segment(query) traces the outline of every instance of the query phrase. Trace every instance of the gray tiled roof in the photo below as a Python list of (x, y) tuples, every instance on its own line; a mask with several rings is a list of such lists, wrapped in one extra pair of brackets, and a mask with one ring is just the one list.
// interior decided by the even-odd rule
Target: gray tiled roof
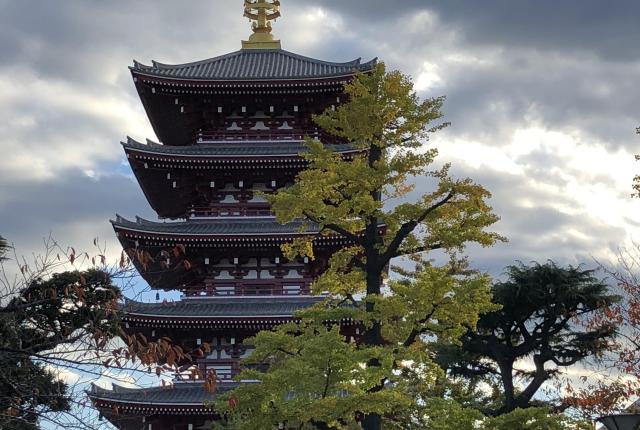
[(287, 235), (300, 234), (314, 234), (319, 232), (318, 226), (307, 222), (297, 221), (285, 224), (280, 224), (273, 218), (227, 219), (227, 218), (204, 220), (192, 220), (184, 222), (152, 222), (136, 216), (136, 221), (130, 221), (117, 214), (116, 220), (110, 220), (114, 228), (120, 228), (142, 232), (170, 235), (212, 236), (273, 235), (283, 234)]
[(154, 61), (150, 67), (134, 61), (133, 71), (160, 77), (195, 80), (271, 80), (312, 79), (353, 75), (356, 71), (369, 71), (376, 64), (376, 59), (363, 63), (358, 59), (343, 63), (327, 62), (299, 55), (279, 49), (270, 50), (242, 50), (202, 61), (176, 65), (170, 65), (159, 63)]
[[(164, 145), (148, 140), (146, 144), (141, 143), (129, 137), (126, 142), (122, 142), (123, 148), (128, 149), (142, 151), (157, 154), (194, 157), (227, 157), (250, 156), (295, 156), (308, 151), (308, 147), (301, 141), (291, 141), (291, 143), (272, 143), (266, 142), (262, 143), (248, 142), (241, 143), (235, 142), (215, 144), (197, 144), (186, 146), (172, 146)], [(341, 144), (337, 145), (326, 145), (334, 151), (341, 153), (353, 151), (355, 150), (353, 146), (346, 144)]]
[(126, 301), (123, 307), (124, 312), (129, 315), (203, 318), (230, 317), (260, 317), (293, 316), (295, 312), (309, 307), (321, 301), (325, 297), (315, 296), (306, 297), (252, 297), (187, 299), (175, 302), (161, 303), (143, 303), (132, 301)]
[[(116, 402), (135, 403), (143, 403), (146, 405), (165, 405), (188, 406), (203, 406), (204, 402), (215, 400), (215, 394), (207, 392), (202, 384), (190, 384), (176, 384), (171, 387), (158, 387), (141, 389), (135, 388), (125, 388), (114, 384), (112, 390), (105, 389), (92, 384), (90, 392), (88, 393), (91, 398)], [(226, 392), (231, 389), (235, 388), (236, 384), (230, 384), (226, 387), (220, 383), (217, 388), (218, 393)]]

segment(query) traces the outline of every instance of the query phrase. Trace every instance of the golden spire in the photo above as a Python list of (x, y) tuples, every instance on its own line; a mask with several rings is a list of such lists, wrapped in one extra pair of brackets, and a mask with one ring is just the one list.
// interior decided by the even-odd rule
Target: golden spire
[(271, 20), (275, 21), (280, 15), (280, 0), (244, 0), (244, 16), (253, 21), (252, 26), (253, 32), (248, 41), (242, 41), (242, 49), (281, 49), (280, 41), (275, 39), (271, 33), (272, 29), (271, 24)]

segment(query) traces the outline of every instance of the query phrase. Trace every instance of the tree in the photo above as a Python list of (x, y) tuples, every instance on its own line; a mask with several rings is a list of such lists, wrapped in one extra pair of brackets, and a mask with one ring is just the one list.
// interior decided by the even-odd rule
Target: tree
[[(47, 241), (43, 255), (37, 256), (31, 265), (16, 256), (11, 256), (18, 267), (16, 277), (11, 277), (7, 268), (9, 246), (5, 240), (0, 239), (0, 428), (10, 430), (35, 430), (45, 421), (59, 428), (92, 429), (101, 426), (88, 420), (82, 414), (84, 398), (81, 388), (71, 386), (60, 378), (60, 370), (97, 378), (101, 377), (104, 367), (125, 368), (132, 371), (145, 370), (162, 360), (172, 347), (168, 341), (148, 342), (144, 339), (126, 335), (121, 329), (121, 290), (114, 282), (114, 278), (127, 275), (129, 270), (124, 259), (120, 269), (108, 269), (103, 254), (90, 258), (87, 253), (78, 258), (72, 247), (67, 254), (53, 241)], [(60, 270), (79, 266), (82, 260), (91, 261), (90, 267), (84, 270)]]
[[(405, 393), (401, 375), (404, 371), (421, 372), (427, 380), (434, 374), (427, 347), (433, 336), (451, 340), (475, 324), (478, 313), (490, 309), (487, 277), (469, 270), (454, 254), (471, 241), (488, 247), (503, 237), (484, 229), (499, 220), (487, 203), (490, 193), (469, 179), (455, 180), (449, 176), (449, 166), (428, 170), (438, 151), (423, 147), (428, 136), (447, 125), (439, 122), (443, 98), (419, 100), (408, 77), (396, 71), (386, 72), (384, 64), (378, 64), (370, 74), (362, 74), (344, 87), (349, 100), (338, 108), (314, 117), (315, 122), (336, 140), (348, 142), (361, 152), (347, 161), (316, 140), (307, 139), (309, 168), (299, 174), (294, 185), (271, 196), (270, 200), (280, 223), (303, 219), (318, 226), (322, 235), (340, 235), (353, 244), (332, 256), (327, 272), (313, 285), (316, 292), (328, 291), (333, 299), (323, 306), (301, 315), (302, 323), (258, 335), (255, 340), (257, 349), (250, 360), (269, 363), (270, 369), (265, 375), (252, 372), (245, 375), (266, 382), (256, 386), (244, 386), (237, 390), (236, 416), (257, 408), (262, 414), (270, 406), (250, 399), (263, 399), (275, 405), (270, 421), (287, 418), (288, 406), (282, 402), (283, 389), (290, 390), (296, 402), (304, 400), (304, 408), (316, 411), (315, 420), (302, 423), (310, 428), (352, 428), (358, 421), (368, 430), (380, 429), (383, 418), (392, 420), (399, 406), (411, 401)], [(388, 294), (383, 294), (383, 281), (393, 258), (427, 252), (442, 249), (451, 256), (450, 262), (440, 268), (419, 259), (416, 273), (400, 281), (390, 283)], [(326, 342), (319, 357), (337, 348), (344, 349), (345, 360), (336, 371), (332, 362), (317, 363), (305, 345), (317, 338)], [(318, 376), (302, 380), (286, 379), (290, 384), (285, 388), (266, 383), (277, 372), (299, 375), (304, 362), (316, 363), (302, 374)], [(363, 324), (351, 343), (325, 322), (347, 320)], [(299, 254), (313, 258), (312, 238), (305, 238), (283, 248), (288, 256)], [(408, 181), (415, 176), (421, 186), (433, 181), (434, 189), (414, 202), (407, 202), (406, 197), (416, 186)], [(297, 414), (294, 421), (305, 418)]]
[[(500, 310), (487, 313), (480, 318), (476, 330), (470, 331), (464, 336), (461, 347), (445, 347), (440, 352), (439, 362), (453, 374), (473, 379), (481, 378), (499, 385), (502, 397), (493, 409), (489, 407), (484, 411), (492, 415), (500, 415), (513, 411), (517, 408), (526, 408), (540, 404), (534, 401), (534, 396), (546, 382), (558, 375), (560, 371), (585, 359), (603, 353), (609, 348), (616, 333), (616, 326), (607, 321), (593, 322), (585, 325), (590, 317), (614, 304), (618, 298), (609, 294), (607, 285), (594, 276), (594, 271), (571, 266), (563, 268), (550, 261), (542, 265), (535, 263), (530, 266), (519, 264), (506, 268), (507, 281), (495, 283), (492, 290), (494, 303), (501, 306)], [(533, 370), (518, 369), (517, 362), (524, 359), (532, 360)], [(561, 410), (568, 405), (559, 403), (555, 407)], [(519, 389), (516, 381), (520, 382), (523, 388)]]
[(56, 378), (53, 372), (46, 367), (47, 352), (59, 347), (74, 344), (85, 340), (87, 332), (93, 333), (95, 341), (105, 342), (118, 331), (111, 314), (115, 311), (120, 292), (111, 283), (107, 273), (96, 271), (83, 272), (69, 272), (55, 274), (48, 280), (37, 279), (0, 309), (0, 377), (2, 381), (0, 393), (0, 411), (4, 411), (0, 419), (1, 428), (36, 429), (39, 417), (49, 412), (59, 412), (69, 410), (71, 406), (66, 384)]
[[(607, 377), (579, 389), (573, 390), (568, 400), (592, 416), (597, 416), (624, 411), (628, 412), (629, 400), (640, 395), (640, 279), (639, 275), (640, 255), (640, 246), (633, 244), (632, 246), (618, 249), (616, 264), (600, 264), (600, 269), (604, 271), (613, 282), (611, 288), (621, 299), (602, 310), (591, 317), (591, 324), (596, 325), (610, 324), (616, 327), (618, 335), (610, 347), (609, 353), (603, 356), (602, 360), (609, 371)], [(636, 178), (636, 190), (640, 186)]]

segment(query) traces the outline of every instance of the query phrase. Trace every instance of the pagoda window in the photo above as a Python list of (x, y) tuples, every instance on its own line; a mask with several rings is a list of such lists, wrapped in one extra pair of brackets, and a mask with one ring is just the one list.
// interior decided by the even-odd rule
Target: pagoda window
[(217, 111), (218, 109), (218, 113), (223, 113), (223, 108), (222, 106), (218, 106)]
[(269, 130), (269, 127), (265, 126), (265, 125), (264, 121), (257, 121), (255, 125), (252, 128), (251, 126), (251, 130)]
[(239, 191), (239, 189), (235, 187), (233, 183), (229, 183), (225, 185), (225, 187), (220, 191)]
[(274, 113), (275, 109), (274, 106), (270, 106), (269, 109), (270, 113)]
[(260, 273), (260, 278), (263, 279), (269, 280), (270, 279), (275, 279), (275, 277), (267, 270), (261, 270)]
[[(260, 261), (261, 268), (262, 267), (271, 267), (275, 264), (272, 264), (270, 260), (267, 258), (262, 258)], [(277, 258), (276, 256), (276, 260), (280, 260)], [(276, 265), (277, 263), (279, 261), (276, 261)]]
[(302, 279), (303, 277), (298, 271), (298, 270), (293, 269), (288, 272), (286, 276), (283, 277), (286, 279)]
[(144, 168), (147, 169), (148, 169), (148, 164), (146, 163), (144, 163)]
[(271, 186), (272, 188), (276, 188), (277, 186), (277, 182), (276, 180), (272, 180), (271, 182)]
[[(215, 277), (215, 279), (224, 280), (233, 280), (236, 278), (230, 274), (228, 270), (222, 270), (219, 275)], [(217, 287), (217, 290), (221, 288), (219, 287)]]
[(175, 98), (175, 105), (178, 105), (179, 103), (179, 99), (177, 98)]
[(247, 112), (247, 108), (246, 106), (242, 106), (241, 111), (243, 112), (241, 113), (245, 113)]
[(174, 189), (177, 188), (177, 182), (175, 181), (173, 181), (172, 186)]
[(215, 181), (211, 181), (210, 184), (210, 188), (215, 188)]
[(268, 200), (262, 196), (258, 196), (254, 195), (249, 201), (249, 202), (254, 203), (268, 203)]
[(244, 180), (243, 182), (242, 180), (238, 182), (238, 186), (239, 188), (243, 188), (244, 186)]
[(252, 118), (259, 118), (259, 119), (263, 118), (267, 118), (269, 117), (265, 115), (264, 111), (260, 110), (259, 110), (257, 111), (256, 111), (255, 115), (252, 116)]
[(298, 112), (299, 110), (299, 109), (298, 105), (294, 105), (293, 110), (295, 111), (293, 112)]
[(234, 196), (235, 195), (230, 194), (226, 194), (224, 199), (219, 202), (222, 203), (236, 203), (240, 201)]
[(211, 264), (210, 263), (210, 259), (209, 258), (205, 258), (204, 260), (204, 264), (207, 265)]
[(167, 179), (171, 179), (171, 173), (167, 173)]

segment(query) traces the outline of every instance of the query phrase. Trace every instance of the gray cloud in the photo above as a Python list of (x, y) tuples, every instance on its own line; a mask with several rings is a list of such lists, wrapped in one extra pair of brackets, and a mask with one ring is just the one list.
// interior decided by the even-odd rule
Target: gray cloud
[[(126, 134), (154, 138), (127, 72), (132, 59), (176, 63), (197, 60), (237, 50), (250, 31), (239, 1), (228, 2), (151, 0), (134, 2), (121, 0), (105, 2), (68, 1), (0, 0), (0, 139), (3, 180), (0, 184), (0, 231), (27, 253), (39, 246), (40, 239), (50, 232), (67, 243), (89, 242), (94, 235), (106, 235), (112, 246), (117, 246), (107, 221), (116, 212), (152, 216), (138, 185), (127, 177), (129, 167), (118, 164), (123, 155), (118, 143)], [(640, 91), (635, 83), (640, 67), (637, 43), (640, 31), (635, 21), (640, 11), (637, 2), (619, 1), (613, 7), (594, 0), (561, 2), (489, 0), (445, 1), (321, 0), (317, 2), (284, 2), (283, 17), (274, 27), (285, 48), (318, 58), (340, 61), (378, 56), (419, 80), (424, 74), (427, 84), (420, 95), (448, 95), (445, 112), (453, 124), (436, 142), (454, 147), (459, 140), (479, 142), (485, 149), (512, 150), (514, 132), (534, 126), (565, 133), (579, 132), (578, 141), (592, 149), (634, 151), (638, 141), (633, 132), (638, 122)], [(588, 261), (591, 256), (615, 248), (628, 234), (621, 226), (607, 225), (589, 212), (577, 196), (566, 195), (570, 181), (601, 185), (620, 202), (624, 202), (631, 190), (621, 189), (614, 173), (585, 171), (571, 165), (572, 158), (551, 144), (516, 156), (511, 160), (526, 172), (519, 177), (496, 166), (471, 168), (473, 154), (467, 154), (453, 166), (456, 176), (471, 176), (494, 193), (493, 204), (502, 221), (495, 227), (511, 241), (489, 249), (470, 249), (474, 263), (496, 274), (514, 259), (543, 261), (548, 258), (569, 262)], [(629, 229), (638, 227), (631, 212), (626, 222)], [(567, 203), (579, 209), (571, 213), (559, 209)], [(328, 15), (316, 13), (320, 6)], [(34, 175), (42, 169), (47, 175)]]
[(618, 61), (636, 61), (640, 54), (640, 48), (636, 43), (639, 32), (636, 19), (640, 12), (640, 4), (632, 0), (624, 0), (606, 5), (597, 0), (574, 1), (534, 0), (523, 0), (516, 2), (508, 0), (486, 0), (481, 2), (466, 0), (411, 0), (391, 2), (386, 0), (354, 0), (350, 1), (330, 0), (315, 2), (339, 13), (349, 14), (350, 19), (362, 21), (385, 21), (402, 17), (420, 10), (433, 10), (449, 26), (460, 30), (466, 42), (478, 45), (484, 44), (549, 50), (593, 52), (604, 58), (614, 59)]

